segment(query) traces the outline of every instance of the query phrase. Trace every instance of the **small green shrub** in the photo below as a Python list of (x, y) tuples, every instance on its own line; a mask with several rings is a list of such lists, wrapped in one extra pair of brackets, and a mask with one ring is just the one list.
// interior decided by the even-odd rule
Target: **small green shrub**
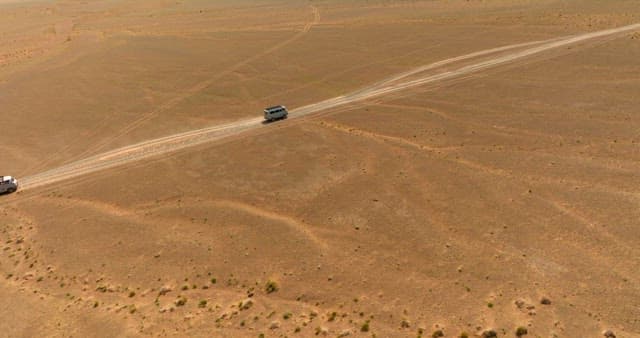
[(517, 337), (521, 337), (528, 334), (528, 332), (527, 328), (521, 326), (517, 328), (515, 333)]
[(179, 307), (181, 306), (183, 306), (187, 303), (187, 299), (184, 297), (180, 297), (176, 300), (175, 305)]
[(278, 288), (279, 290), (277, 283), (274, 281), (270, 280), (266, 283), (265, 287), (265, 291), (269, 294), (278, 291)]
[(369, 332), (370, 328), (370, 323), (368, 319), (361, 327), (361, 332)]

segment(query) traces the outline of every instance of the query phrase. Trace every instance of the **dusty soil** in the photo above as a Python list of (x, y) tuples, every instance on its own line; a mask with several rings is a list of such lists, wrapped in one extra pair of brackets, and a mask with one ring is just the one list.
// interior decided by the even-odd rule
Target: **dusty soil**
[[(442, 83), (410, 89), (272, 125), (218, 141), (0, 197), (2, 333), (8, 336), (155, 336), (290, 337), (327, 336), (429, 337), (439, 329), (448, 337), (495, 330), (499, 337), (513, 337), (520, 326), (532, 337), (600, 337), (609, 329), (619, 337), (640, 337), (640, 157), (639, 146), (640, 32), (629, 33), (565, 48)], [(354, 91), (400, 73), (438, 61), (496, 47), (595, 31), (640, 22), (640, 8), (635, 1), (416, 1), (193, 1), (0, 2), (0, 117), (5, 126), (0, 134), (1, 173), (22, 179), (123, 146), (176, 133), (259, 116), (262, 107), (282, 103), (293, 109)]]

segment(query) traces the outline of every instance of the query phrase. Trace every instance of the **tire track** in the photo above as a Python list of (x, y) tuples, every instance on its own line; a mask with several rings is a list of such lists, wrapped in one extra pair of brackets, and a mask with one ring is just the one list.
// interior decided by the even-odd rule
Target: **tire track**
[(288, 228), (304, 237), (322, 252), (326, 251), (328, 247), (327, 243), (321, 239), (304, 224), (300, 221), (292, 217), (257, 207), (237, 201), (229, 200), (218, 200), (213, 203), (221, 208), (232, 209), (238, 211), (257, 217), (270, 220), (284, 225)]
[(156, 117), (163, 112), (173, 108), (186, 99), (204, 90), (215, 83), (222, 78), (229, 75), (250, 64), (298, 40), (308, 33), (312, 28), (320, 22), (321, 18), (319, 9), (312, 5), (310, 6), (313, 15), (313, 19), (304, 25), (301, 31), (287, 39), (238, 63), (208, 79), (200, 82), (187, 89), (181, 94), (163, 103), (153, 110), (147, 112), (138, 118), (132, 121), (125, 127), (110, 137), (106, 138), (74, 157), (74, 159), (81, 158), (102, 149), (112, 142), (130, 133)]
[[(298, 108), (290, 111), (290, 118), (301, 118), (307, 115), (393, 93), (450, 79), (458, 78), (482, 71), (565, 46), (603, 37), (626, 33), (640, 29), (640, 23), (617, 28), (594, 32), (531, 44), (521, 44), (491, 49), (445, 60), (406, 72), (355, 92)], [(143, 142), (106, 152), (31, 176), (22, 179), (22, 190), (31, 189), (71, 178), (141, 160), (151, 157), (210, 142), (258, 128), (267, 127), (262, 122), (262, 116), (226, 124), (209, 127), (177, 134)], [(498, 51), (518, 49), (514, 52), (432, 75), (427, 74), (412, 80), (405, 80), (410, 76), (415, 76), (427, 70), (433, 70), (445, 65)], [(307, 28), (292, 38), (305, 33), (311, 26)], [(290, 39), (272, 48), (286, 44)], [(245, 60), (246, 64), (253, 60)], [(316, 17), (319, 21), (319, 12)]]
[[(430, 76), (422, 77), (409, 81), (392, 84), (399, 80), (420, 72), (424, 69), (434, 69), (429, 66), (418, 68), (418, 71), (411, 71), (392, 78), (377, 85), (343, 96), (341, 96), (303, 107), (298, 109), (299, 113), (303, 114), (331, 108), (348, 103), (353, 103), (427, 84), (446, 80), (492, 68), (505, 64), (530, 56), (536, 55), (546, 51), (589, 40), (621, 33), (626, 33), (635, 30), (640, 29), (640, 24), (635, 24), (617, 28), (558, 39), (552, 39), (547, 42), (534, 47), (488, 60)], [(450, 59), (434, 63), (437, 64), (448, 64)], [(452, 60), (457, 60), (462, 57), (457, 57)]]

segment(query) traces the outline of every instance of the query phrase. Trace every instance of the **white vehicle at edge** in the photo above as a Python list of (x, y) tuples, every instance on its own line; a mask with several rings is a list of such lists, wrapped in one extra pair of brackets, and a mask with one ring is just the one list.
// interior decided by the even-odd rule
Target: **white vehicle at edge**
[(286, 119), (288, 115), (288, 112), (285, 106), (279, 105), (277, 106), (269, 107), (264, 110), (264, 117), (267, 122), (269, 122), (281, 119)]
[(11, 193), (15, 192), (18, 188), (18, 181), (14, 178), (10, 176), (0, 176), (0, 194), (3, 193)]

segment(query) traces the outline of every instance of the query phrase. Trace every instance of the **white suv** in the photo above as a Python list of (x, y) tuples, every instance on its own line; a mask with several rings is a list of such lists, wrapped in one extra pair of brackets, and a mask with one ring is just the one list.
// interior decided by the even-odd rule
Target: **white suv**
[(279, 105), (277, 106), (269, 107), (264, 110), (264, 115), (265, 121), (269, 122), (281, 119), (286, 119), (288, 115), (288, 112), (285, 106)]
[(16, 179), (10, 176), (0, 176), (0, 193), (11, 193), (15, 192), (18, 188), (18, 183)]

